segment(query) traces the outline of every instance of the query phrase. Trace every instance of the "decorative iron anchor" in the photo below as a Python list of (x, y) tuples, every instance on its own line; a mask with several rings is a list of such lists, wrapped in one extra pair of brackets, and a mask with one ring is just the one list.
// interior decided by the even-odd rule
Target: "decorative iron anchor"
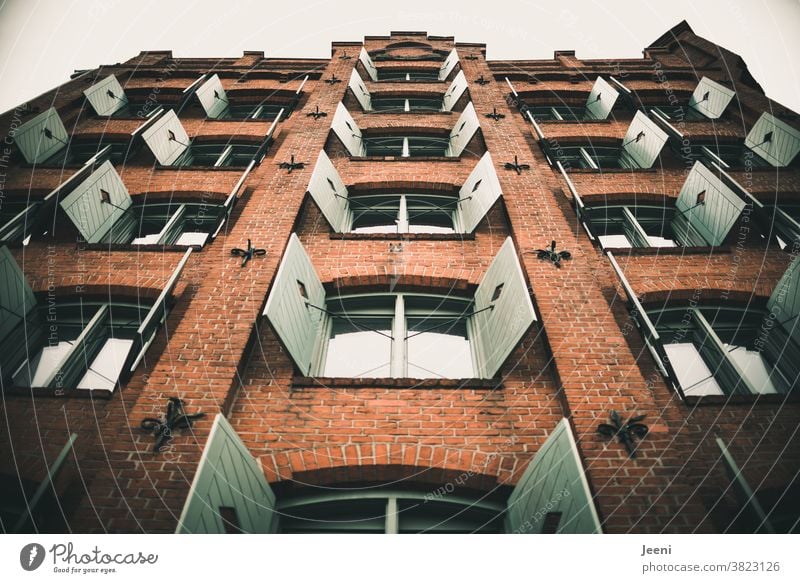
[(474, 82), (482, 86), (483, 86), (492, 82), (486, 79), (485, 79), (483, 75), (482, 75), (477, 79)]
[(640, 422), (647, 416), (643, 415), (633, 416), (623, 423), (621, 418), (617, 411), (612, 410), (609, 417), (611, 424), (603, 423), (597, 427), (598, 433), (610, 438), (617, 437), (618, 441), (624, 445), (631, 459), (636, 457), (635, 451), (636, 445), (634, 441), (634, 437), (642, 439), (648, 434), (648, 427)]
[(485, 114), (485, 117), (492, 119), (495, 121), (498, 121), (505, 118), (505, 115), (497, 112), (496, 108), (497, 107), (493, 108), (493, 112), (488, 114)]
[(316, 120), (317, 120), (322, 117), (326, 117), (327, 113), (326, 112), (322, 112), (319, 110), (319, 106), (317, 104), (314, 111), (306, 114), (308, 117), (312, 117)]
[(342, 60), (350, 60), (352, 57), (345, 52), (343, 52), (339, 55), (339, 59)]
[(252, 259), (256, 256), (262, 256), (266, 255), (266, 249), (259, 249), (252, 247), (250, 238), (248, 240), (247, 249), (235, 248), (231, 249), (231, 255), (238, 256), (243, 258), (241, 265), (241, 267), (244, 267), (248, 261)]
[(330, 78), (325, 80), (325, 83), (332, 85), (341, 82), (341, 79), (338, 79), (334, 73)]
[(558, 268), (560, 268), (562, 259), (566, 260), (571, 259), (571, 253), (567, 250), (556, 252), (556, 241), (552, 240), (549, 248), (535, 250), (538, 259), (545, 259), (549, 260)]
[(279, 163), (279, 168), (284, 169), (288, 169), (289, 175), (293, 170), (300, 169), (304, 169), (306, 162), (295, 162), (294, 155), (292, 154), (289, 162), (283, 162)]
[(156, 439), (153, 449), (153, 453), (159, 453), (164, 445), (172, 440), (174, 430), (179, 429), (192, 428), (194, 420), (204, 417), (206, 413), (200, 412), (192, 414), (187, 414), (184, 408), (184, 401), (176, 397), (170, 397), (168, 401), (166, 415), (164, 419), (152, 418), (144, 418), (140, 424), (141, 429), (152, 432)]
[(522, 175), (522, 170), (530, 169), (530, 165), (526, 164), (519, 164), (517, 156), (515, 155), (513, 163), (508, 162), (504, 164), (504, 168), (508, 170), (514, 170), (518, 175)]
[(473, 54), (470, 54), (465, 57), (466, 60), (477, 60), (478, 58), (477, 56)]

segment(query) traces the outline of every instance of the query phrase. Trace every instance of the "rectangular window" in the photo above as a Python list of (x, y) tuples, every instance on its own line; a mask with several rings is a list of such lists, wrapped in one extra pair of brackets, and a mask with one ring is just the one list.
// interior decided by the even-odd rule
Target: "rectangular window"
[(378, 79), (381, 81), (439, 81), (439, 69), (422, 69), (410, 70), (382, 68), (378, 70)]
[(450, 196), (415, 194), (410, 195), (363, 195), (350, 197), (350, 204), (353, 218), (351, 232), (358, 233), (454, 233), (454, 217), (457, 205), (457, 198)]

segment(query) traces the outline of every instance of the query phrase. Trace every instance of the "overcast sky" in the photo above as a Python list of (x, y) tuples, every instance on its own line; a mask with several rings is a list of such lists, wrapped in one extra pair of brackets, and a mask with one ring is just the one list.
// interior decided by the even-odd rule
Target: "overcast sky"
[(485, 42), (489, 59), (551, 58), (554, 49), (574, 49), (581, 58), (639, 58), (643, 48), (684, 18), (698, 34), (742, 55), (768, 96), (800, 112), (800, 0), (660, 0), (651, 2), (614, 0), (516, 0), (459, 0), (451, 3), (431, 0), (340, 0), (270, 1), (70, 0), (0, 0), (0, 111), (7, 110), (67, 80), (72, 71), (126, 60), (144, 50), (172, 50), (176, 57), (224, 57), (241, 55), (243, 50), (263, 50), (267, 56), (329, 57), (331, 41), (359, 41), (366, 35), (386, 35), (392, 30), (424, 30), (431, 34), (453, 36), (459, 42)]

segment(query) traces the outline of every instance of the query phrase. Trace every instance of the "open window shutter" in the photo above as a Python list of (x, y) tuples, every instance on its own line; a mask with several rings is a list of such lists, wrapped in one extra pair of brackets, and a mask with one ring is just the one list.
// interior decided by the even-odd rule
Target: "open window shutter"
[(490, 153), (487, 151), (470, 174), (459, 192), (458, 223), (461, 232), (468, 233), (474, 230), (488, 211), (502, 194), (501, 186), (498, 179)]
[(27, 282), (24, 275), (7, 247), (3, 245), (0, 250), (0, 341), (6, 338), (37, 306), (36, 299), (31, 288)]
[(174, 110), (169, 110), (164, 115), (154, 122), (142, 133), (142, 137), (159, 163), (166, 166), (174, 163), (183, 152), (187, 150), (190, 139)]
[(706, 244), (715, 246), (722, 244), (746, 205), (745, 201), (738, 196), (716, 176), (713, 172), (700, 162), (696, 162), (686, 179), (676, 202), (677, 215), (673, 220), (673, 227), (685, 245), (700, 244), (695, 234), (699, 235)]
[(335, 232), (342, 232), (348, 229), (350, 213), (347, 197), (348, 191), (339, 174), (324, 150), (321, 150), (309, 183), (308, 191)]
[(760, 117), (745, 138), (745, 145), (765, 160), (775, 167), (783, 167), (789, 165), (800, 151), (800, 131), (771, 115), (765, 112)]
[(451, 111), (460, 98), (468, 88), (468, 83), (463, 71), (459, 71), (443, 97), (443, 111)]
[(601, 534), (602, 530), (573, 434), (567, 420), (563, 417), (529, 464), (508, 500), (506, 518), (506, 531), (511, 533), (530, 534), (542, 534), (547, 515), (557, 513), (559, 518), (555, 532), (559, 534)]
[(623, 140), (623, 147), (641, 168), (650, 168), (658, 157), (669, 136), (642, 112), (638, 111), (633, 119)]
[(615, 104), (619, 96), (619, 91), (613, 87), (604, 79), (598, 76), (587, 99), (586, 106), (586, 115), (587, 119), (592, 119), (603, 120), (607, 119)]
[(735, 95), (735, 91), (724, 86), (704, 76), (698, 84), (689, 101), (689, 106), (702, 114), (709, 119), (719, 119)]
[(649, 240), (646, 234), (636, 220), (634, 215), (627, 207), (623, 207), (623, 230), (625, 235), (634, 247), (649, 247)]
[(638, 298), (612, 253), (606, 252), (613, 269), (622, 286), (631, 308), (631, 313), (641, 332), (646, 344), (662, 374), (667, 377), (677, 390), (680, 386), (677, 382), (677, 377), (672, 368), (660, 337), (652, 321), (640, 302)]
[(448, 156), (460, 156), (480, 126), (479, 120), (473, 105), (470, 101), (467, 105), (457, 121), (453, 129), (450, 133), (449, 139)]
[(128, 105), (128, 100), (122, 88), (115, 75), (112, 74), (85, 90), (84, 94), (98, 116), (109, 116)]
[(443, 65), (440, 69), (439, 74), (439, 80), (442, 81), (446, 80), (458, 64), (459, 60), (458, 54), (455, 48), (450, 52), (445, 60)]
[(513, 242), (509, 236), (498, 252), (484, 276), (476, 291), (474, 305), (475, 313), (471, 322), (473, 333), (476, 360), (481, 378), (491, 378), (495, 376), (505, 361), (521, 340), (530, 326), (537, 319)]
[(752, 527), (754, 533), (775, 533), (774, 529), (755, 494), (747, 481), (721, 438), (717, 437), (715, 441), (720, 451), (722, 465), (728, 478), (731, 482), (732, 490), (741, 508), (742, 515), (746, 518)]
[(137, 331), (126, 365), (130, 363), (129, 371), (133, 372), (144, 357), (147, 350), (154, 339), (159, 328), (165, 320), (168, 312), (168, 301), (192, 252), (192, 248), (188, 248), (156, 300), (142, 321)]
[(332, 129), (342, 142), (351, 156), (360, 156), (364, 154), (363, 138), (360, 130), (344, 105), (340, 102), (337, 107), (331, 126)]
[(310, 260), (296, 234), (292, 233), (274, 281), (263, 314), (267, 317), (297, 366), (304, 375), (308, 375), (311, 370), (312, 359), (322, 317), (322, 313), (319, 308), (324, 308), (326, 299), (325, 291)]
[(116, 222), (132, 206), (132, 200), (124, 184), (110, 161), (106, 161), (102, 165), (60, 202), (62, 208), (84, 238), (89, 243), (95, 243), (100, 242)]
[[(217, 414), (195, 475), (176, 530), (176, 534), (222, 534), (235, 530), (253, 534), (268, 534), (273, 532), (276, 522), (274, 510), (276, 499), (265, 477), (260, 465), (222, 414)], [(235, 509), (236, 524), (225, 524), (223, 509)]]
[(13, 134), (15, 142), (29, 164), (37, 164), (43, 162), (65, 147), (69, 141), (69, 137), (56, 109), (52, 107), (46, 111), (39, 114), (16, 129)]
[(196, 94), (204, 110), (209, 118), (217, 119), (226, 111), (229, 105), (228, 99), (225, 91), (217, 74), (214, 74), (207, 80), (196, 90)]
[(795, 342), (800, 343), (800, 258), (795, 258), (784, 274), (770, 297), (767, 305), (769, 313), (774, 314), (775, 324), (779, 324)]
[(352, 71), (348, 86), (352, 91), (364, 111), (372, 111), (371, 96), (362, 79), (355, 68)]
[(370, 77), (372, 81), (378, 81), (378, 74), (377, 69), (374, 64), (366, 49), (362, 47), (359, 56), (359, 60), (362, 64)]

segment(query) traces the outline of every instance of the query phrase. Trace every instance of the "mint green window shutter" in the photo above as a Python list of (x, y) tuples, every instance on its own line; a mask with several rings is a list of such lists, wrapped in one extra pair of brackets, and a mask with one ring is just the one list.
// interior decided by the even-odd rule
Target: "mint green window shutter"
[(698, 84), (689, 101), (689, 106), (696, 110), (709, 119), (718, 119), (724, 112), (735, 95), (734, 91), (712, 80), (707, 77), (703, 77)]
[(114, 74), (112, 74), (91, 86), (83, 92), (92, 107), (98, 116), (109, 116), (128, 105), (128, 100), (123, 89)]
[(169, 110), (145, 130), (142, 134), (143, 139), (159, 163), (165, 166), (173, 164), (188, 147), (190, 139), (174, 110)]
[(366, 49), (362, 47), (359, 56), (359, 60), (364, 67), (373, 82), (378, 80), (377, 69), (374, 64)]
[(589, 488), (573, 434), (568, 422), (564, 417), (558, 424), (529, 464), (507, 502), (506, 527), (507, 532), (521, 534), (540, 534), (548, 513), (560, 513), (556, 534), (589, 534), (602, 533), (601, 524)]
[(493, 378), (536, 319), (535, 312), (513, 242), (509, 236), (501, 247), (484, 276), (475, 293), (474, 309), (475, 313), (470, 322), (472, 343), (478, 372), (481, 378)]
[(236, 432), (222, 414), (217, 414), (195, 475), (176, 530), (177, 534), (221, 534), (227, 532), (221, 508), (234, 509), (237, 524), (229, 524), (228, 529), (235, 527), (246, 533), (265, 534), (272, 533), (277, 525), (275, 510), (276, 499), (258, 462), (249, 451)]
[(13, 133), (14, 140), (28, 164), (38, 164), (44, 162), (65, 147), (69, 141), (69, 137), (56, 109), (51, 107), (20, 126)]
[(350, 211), (347, 198), (348, 190), (336, 169), (325, 152), (321, 149), (309, 183), (308, 191), (335, 232), (342, 232), (348, 230), (350, 221)]
[(362, 156), (364, 152), (363, 137), (361, 131), (356, 124), (344, 105), (340, 102), (337, 107), (332, 123), (331, 128), (346, 148), (351, 156)]
[(60, 206), (88, 243), (96, 243), (102, 241), (106, 234), (112, 229), (114, 224), (132, 206), (132, 200), (124, 184), (110, 161), (106, 161), (85, 180), (60, 202)]
[(15, 328), (36, 308), (37, 304), (33, 291), (27, 282), (24, 275), (7, 247), (3, 245), (0, 249), (0, 314), (0, 341), (8, 337)]
[(319, 308), (325, 308), (326, 293), (306, 252), (296, 234), (292, 233), (271, 288), (263, 314), (267, 317), (284, 346), (302, 374), (309, 375), (312, 369), (311, 365), (323, 315)]
[(156, 300), (140, 324), (130, 350), (126, 365), (132, 373), (143, 359), (147, 350), (153, 341), (161, 325), (165, 322), (168, 311), (168, 302), (193, 250), (189, 248), (179, 262)]
[(460, 156), (474, 135), (481, 126), (472, 102), (469, 102), (459, 117), (449, 136), (449, 143), (447, 155), (455, 157)]
[(468, 83), (463, 71), (459, 71), (443, 97), (443, 111), (451, 111), (468, 87)]
[(226, 93), (217, 74), (214, 74), (197, 89), (196, 94), (202, 106), (206, 113), (207, 117), (214, 119), (220, 118), (228, 108), (229, 104)]
[(351, 71), (351, 76), (348, 85), (364, 111), (371, 111), (372, 109), (370, 93), (366, 87), (361, 77), (355, 68)]
[(442, 81), (446, 80), (458, 64), (459, 62), (459, 57), (457, 52), (455, 48), (450, 52), (445, 60), (443, 65), (440, 69), (439, 74), (439, 80)]
[(623, 140), (623, 147), (641, 168), (650, 168), (658, 157), (669, 136), (642, 112), (638, 111), (634, 117)]
[(613, 87), (604, 79), (598, 76), (587, 99), (586, 106), (586, 118), (589, 119), (603, 120), (607, 119), (615, 104), (619, 96), (619, 91)]
[(775, 167), (784, 167), (789, 165), (800, 151), (800, 131), (768, 113), (764, 112), (747, 135), (744, 144), (765, 160)]
[(476, 165), (459, 192), (459, 202), (457, 214), (457, 225), (460, 232), (469, 233), (475, 230), (480, 222), (502, 193), (501, 186), (490, 153), (487, 151)]
[(672, 222), (673, 229), (683, 245), (721, 245), (747, 204), (727, 186), (721, 180), (715, 173), (700, 162), (695, 162), (683, 185), (676, 203), (676, 215)]

